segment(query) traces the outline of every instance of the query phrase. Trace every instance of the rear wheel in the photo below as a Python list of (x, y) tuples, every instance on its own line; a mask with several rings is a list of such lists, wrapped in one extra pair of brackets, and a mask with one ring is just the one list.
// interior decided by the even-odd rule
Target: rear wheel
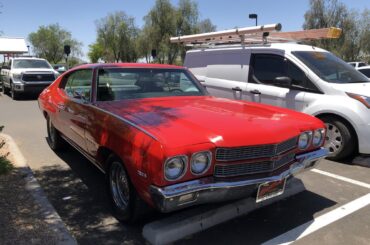
[(150, 209), (138, 195), (135, 189), (130, 180), (127, 172), (121, 160), (112, 154), (107, 161), (109, 167), (108, 176), (108, 185), (113, 207), (113, 210), (116, 218), (121, 221), (128, 222), (134, 222), (138, 220)]
[(320, 118), (326, 125), (327, 134), (326, 132), (325, 146), (329, 151), (328, 159), (333, 160), (341, 160), (351, 156), (355, 153), (357, 144), (356, 137), (355, 133), (349, 124), (345, 121), (336, 117), (325, 116)]
[(48, 143), (49, 145), (52, 150), (57, 151), (63, 149), (66, 143), (62, 138), (60, 135), (59, 131), (53, 125), (49, 116), (47, 116), (47, 127), (48, 139)]

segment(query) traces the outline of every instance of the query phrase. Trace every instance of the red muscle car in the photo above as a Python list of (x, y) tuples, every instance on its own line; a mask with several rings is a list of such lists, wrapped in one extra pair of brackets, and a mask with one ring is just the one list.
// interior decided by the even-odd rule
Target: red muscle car
[(147, 64), (90, 64), (78, 67), (63, 74), (50, 86), (42, 92), (39, 98), (39, 106), (46, 119), (49, 145), (54, 150), (59, 150), (66, 141), (77, 149), (99, 169), (108, 175), (108, 184), (115, 213), (118, 219), (127, 221), (136, 219), (147, 204), (163, 212), (169, 212), (198, 204), (216, 202), (251, 196), (255, 196), (258, 202), (283, 193), (287, 179), (297, 173), (314, 166), (319, 160), (327, 155), (327, 150), (322, 148), (325, 134), (325, 126), (321, 121), (311, 116), (281, 108), (243, 101), (236, 101), (208, 96), (206, 91), (186, 68), (176, 66)]

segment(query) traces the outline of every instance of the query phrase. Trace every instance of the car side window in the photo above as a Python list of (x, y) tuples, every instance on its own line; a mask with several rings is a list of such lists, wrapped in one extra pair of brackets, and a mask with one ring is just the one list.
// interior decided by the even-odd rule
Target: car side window
[(291, 88), (297, 90), (302, 90), (312, 92), (320, 92), (314, 84), (309, 80), (304, 72), (298, 67), (290, 61), (283, 57), (278, 55), (258, 54), (254, 54), (252, 57), (252, 67), (249, 82), (253, 83), (257, 83), (276, 86), (280, 87), (282, 85), (275, 79), (278, 77), (287, 77), (291, 78)]
[(284, 58), (280, 56), (274, 55), (268, 55), (260, 54), (262, 55), (256, 54), (258, 55), (253, 55), (253, 65), (252, 78), (250, 82), (255, 83), (259, 83), (269, 85), (274, 85), (274, 80), (276, 77), (280, 77), (285, 76), (285, 67)]
[(68, 76), (65, 85), (64, 89), (67, 95), (72, 98), (81, 100), (88, 101), (90, 100), (92, 83), (92, 70), (87, 69), (85, 70), (80, 70), (73, 73)]
[(365, 63), (359, 63), (359, 66), (357, 67), (362, 67), (368, 65)]

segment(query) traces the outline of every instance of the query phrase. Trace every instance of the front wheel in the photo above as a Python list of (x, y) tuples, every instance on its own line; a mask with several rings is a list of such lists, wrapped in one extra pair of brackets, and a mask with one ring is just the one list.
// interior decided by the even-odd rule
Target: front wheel
[(20, 95), (19, 92), (15, 91), (14, 86), (15, 85), (11, 84), (11, 96), (13, 100), (17, 100), (20, 99)]
[(9, 94), (10, 89), (6, 87), (4, 83), (3, 83), (2, 87), (3, 85), (2, 90), (3, 94)]
[(357, 144), (356, 143), (356, 136), (349, 124), (343, 120), (335, 117), (326, 116), (319, 119), (325, 123), (327, 132), (326, 135), (325, 143), (324, 147), (329, 150), (329, 155), (327, 158), (331, 160), (342, 160), (353, 155), (355, 153)]
[(108, 185), (111, 198), (113, 206), (113, 210), (116, 218), (121, 221), (128, 222), (134, 222), (141, 218), (143, 214), (147, 212), (150, 208), (141, 199), (138, 195), (135, 189), (130, 180), (127, 172), (122, 162), (116, 157), (113, 155), (108, 158), (109, 169), (108, 176)]

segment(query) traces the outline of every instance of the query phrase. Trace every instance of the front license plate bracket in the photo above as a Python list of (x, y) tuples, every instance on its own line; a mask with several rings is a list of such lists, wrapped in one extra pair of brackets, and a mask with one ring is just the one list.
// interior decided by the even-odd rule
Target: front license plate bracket
[(266, 200), (280, 195), (283, 194), (284, 190), (285, 190), (286, 178), (284, 178), (280, 180), (263, 183), (258, 186), (258, 189), (256, 199), (256, 203), (258, 203)]

